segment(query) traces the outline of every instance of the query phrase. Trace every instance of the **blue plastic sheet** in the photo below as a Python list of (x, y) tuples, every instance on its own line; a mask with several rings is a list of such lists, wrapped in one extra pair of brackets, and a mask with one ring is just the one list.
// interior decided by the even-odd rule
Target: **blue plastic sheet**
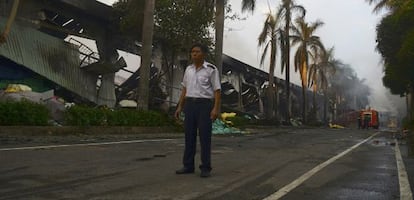
[(243, 134), (244, 132), (234, 127), (232, 127), (223, 122), (222, 120), (218, 119), (214, 121), (212, 127), (213, 125), (212, 133), (215, 134)]

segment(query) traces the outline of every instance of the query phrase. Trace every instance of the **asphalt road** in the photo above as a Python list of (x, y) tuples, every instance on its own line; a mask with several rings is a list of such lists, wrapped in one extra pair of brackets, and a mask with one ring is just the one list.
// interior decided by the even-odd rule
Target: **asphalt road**
[[(381, 132), (377, 134), (375, 130), (327, 129), (263, 129), (253, 134), (240, 136), (214, 136), (213, 141), (212, 163), (213, 167), (212, 176), (208, 178), (200, 178), (198, 169), (195, 174), (175, 175), (175, 170), (181, 167), (181, 161), (183, 146), (183, 138), (147, 139), (120, 137), (100, 142), (92, 139), (68, 140), (61, 138), (33, 143), (38, 140), (26, 140), (13, 143), (9, 141), (4, 145), (0, 142), (0, 199), (96, 199), (210, 199), (284, 199), (400, 199), (400, 176), (397, 163), (394, 139), (390, 133)], [(408, 174), (408, 180), (413, 181), (414, 170), (413, 158), (407, 157), (407, 149), (402, 140), (399, 145)]]

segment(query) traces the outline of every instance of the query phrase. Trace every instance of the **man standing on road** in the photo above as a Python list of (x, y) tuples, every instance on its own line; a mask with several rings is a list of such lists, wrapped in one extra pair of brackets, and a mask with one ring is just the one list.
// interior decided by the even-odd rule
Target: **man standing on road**
[(178, 118), (182, 110), (185, 114), (184, 127), (185, 125), (185, 146), (183, 158), (183, 168), (176, 171), (176, 174), (185, 174), (194, 173), (194, 159), (196, 152), (197, 140), (197, 131), (199, 136), (201, 151), (201, 164), (199, 167), (201, 171), (200, 177), (210, 177), (211, 165), (211, 148), (212, 122), (218, 117), (221, 97), (221, 88), (218, 69), (213, 65), (205, 61), (205, 59), (208, 53), (208, 47), (201, 44), (194, 44), (191, 49), (191, 56), (192, 64), (187, 67), (185, 71), (182, 84), (183, 86), (179, 102), (175, 113), (175, 117)]

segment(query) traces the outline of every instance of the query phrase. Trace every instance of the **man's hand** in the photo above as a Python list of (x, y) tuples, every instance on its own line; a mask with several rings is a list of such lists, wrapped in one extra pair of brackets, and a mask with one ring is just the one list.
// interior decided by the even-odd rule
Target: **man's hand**
[(176, 110), (174, 115), (176, 119), (180, 119), (180, 114), (182, 110), (181, 106), (178, 106)]
[(217, 119), (218, 117), (218, 109), (213, 108), (210, 114), (211, 121), (212, 119), (213, 121)]
[(3, 33), (1, 34), (0, 35), (0, 44), (2, 44), (6, 42), (6, 35), (7, 34)]

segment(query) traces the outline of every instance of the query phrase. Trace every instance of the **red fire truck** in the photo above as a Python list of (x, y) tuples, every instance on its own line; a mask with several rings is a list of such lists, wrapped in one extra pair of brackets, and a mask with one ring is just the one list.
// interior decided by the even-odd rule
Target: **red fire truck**
[(360, 119), (361, 127), (363, 128), (367, 128), (371, 127), (377, 129), (378, 129), (379, 125), (378, 111), (372, 109), (368, 109), (366, 110), (361, 110), (359, 115)]

